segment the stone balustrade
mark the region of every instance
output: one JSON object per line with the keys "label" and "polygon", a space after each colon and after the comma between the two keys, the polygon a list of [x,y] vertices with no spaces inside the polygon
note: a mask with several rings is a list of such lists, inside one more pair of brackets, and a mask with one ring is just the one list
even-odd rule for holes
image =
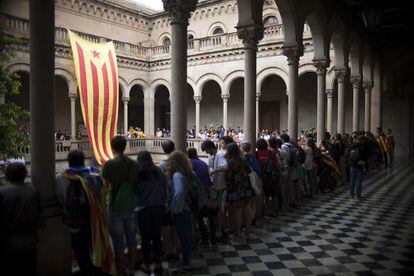
{"label": "stone balustrade", "polygon": [[[149,47],[137,44],[133,44],[126,42],[113,40],[115,49],[118,55],[147,61],[170,58],[171,49],[171,45],[164,45]],[[188,48],[189,54],[208,52],[214,50],[222,50],[242,46],[242,42],[238,37],[236,32],[222,34],[200,38],[195,38],[188,41]],[[22,38],[28,39],[30,29],[29,20],[0,13],[0,22],[6,26],[6,30],[11,34],[17,35]],[[270,41],[279,42],[283,42],[283,24],[266,26],[264,30],[264,36],[263,40],[259,42],[259,46]],[[67,29],[60,27],[55,27],[55,40],[57,45],[69,46],[69,39]],[[104,42],[112,40],[110,39],[80,32],[75,32],[80,36],[85,39],[92,42]]]}

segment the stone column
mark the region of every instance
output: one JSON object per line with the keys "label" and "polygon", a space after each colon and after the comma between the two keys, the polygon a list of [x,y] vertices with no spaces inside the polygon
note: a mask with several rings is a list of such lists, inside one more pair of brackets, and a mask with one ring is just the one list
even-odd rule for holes
{"label": "stone column", "polygon": [[228,124],[228,101],[231,95],[225,94],[221,96],[223,101],[223,126],[226,132],[227,132]]}
{"label": "stone column", "polygon": [[124,107],[124,131],[125,135],[127,133],[129,129],[128,124],[128,103],[130,99],[129,97],[122,97],[122,99]]}
{"label": "stone column", "polygon": [[186,115],[187,85],[187,34],[188,20],[190,16],[190,12],[195,10],[197,1],[185,0],[180,1],[168,0],[163,0],[164,8],[171,16],[171,34],[172,38],[171,51],[171,95],[173,95],[171,102],[171,129],[172,139],[175,143],[177,149],[185,152],[187,147],[186,142],[187,114]]}
{"label": "stone column", "polygon": [[258,136],[258,134],[260,130],[259,129],[259,102],[261,94],[260,93],[256,93],[256,131],[255,135],[256,133],[256,139]]}
{"label": "stone column", "polygon": [[364,130],[366,131],[370,131],[371,129],[371,91],[373,86],[372,82],[365,82],[363,85],[364,90],[365,94],[365,100],[364,119]]}
{"label": "stone column", "polygon": [[38,1],[30,0],[29,5],[30,27],[30,96],[31,166],[31,182],[37,188],[38,198],[39,221],[37,251],[37,269],[38,275],[71,275],[71,261],[70,234],[66,225],[62,224],[62,211],[58,203],[56,195],[55,168],[55,142],[54,97],[55,43],[54,39],[55,27],[54,13],[55,9],[54,0],[43,0],[41,6]]}
{"label": "stone column", "polygon": [[325,92],[326,84],[326,69],[329,64],[329,60],[314,60],[314,66],[316,67],[317,79],[317,143],[319,144],[322,140],[324,135],[325,129],[325,96],[326,90]]}
{"label": "stone column", "polygon": [[361,82],[361,78],[359,77],[352,77],[351,80],[353,87],[353,108],[352,127],[352,131],[354,132],[359,130],[359,94]]}
{"label": "stone column", "polygon": [[[155,101],[153,97],[149,95],[145,98],[144,105],[145,105],[144,110],[145,112],[144,116],[145,122],[145,133],[146,137],[153,137],[155,133],[154,124],[154,118],[155,112],[154,107]],[[147,95],[150,92],[146,92]]]}
{"label": "stone column", "polygon": [[77,94],[75,93],[69,93],[71,112],[71,135],[73,141],[76,137],[76,104]]}
{"label": "stone column", "polygon": [[200,129],[200,105],[202,98],[202,96],[194,96],[195,103],[196,105],[195,113],[195,117],[196,123],[195,121],[196,128],[195,132],[196,137],[194,138],[198,138],[198,136]]}
{"label": "stone column", "polygon": [[256,83],[257,61],[256,55],[258,42],[263,36],[263,27],[256,24],[254,25],[235,26],[238,32],[238,37],[243,40],[244,50],[244,73],[245,71],[244,80],[244,141],[252,144],[251,151],[253,152],[256,141],[256,117],[255,119],[256,111]]}
{"label": "stone column", "polygon": [[4,104],[5,102],[5,93],[0,93],[0,104]]}
{"label": "stone column", "polygon": [[345,69],[341,70],[336,70],[336,75],[338,87],[338,108],[337,127],[337,133],[343,134],[345,131],[345,80],[347,75],[347,71]]}
{"label": "stone column", "polygon": [[292,140],[297,140],[298,132],[298,111],[297,96],[298,74],[298,69],[299,59],[302,54],[302,49],[295,47],[285,47],[283,50],[283,54],[287,56],[288,66],[288,76],[289,78],[287,90],[289,91],[288,98],[288,129],[289,135]]}
{"label": "stone column", "polygon": [[333,113],[332,115],[333,95],[333,89],[326,89],[327,103],[327,114],[326,127],[328,132],[332,134],[332,121]]}

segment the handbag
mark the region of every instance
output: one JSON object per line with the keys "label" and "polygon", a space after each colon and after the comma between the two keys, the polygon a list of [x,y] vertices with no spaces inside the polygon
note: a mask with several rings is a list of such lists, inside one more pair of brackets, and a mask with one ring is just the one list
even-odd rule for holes
{"label": "handbag", "polygon": [[250,173],[249,172],[249,177],[250,183],[255,192],[256,195],[260,195],[262,193],[261,188],[261,184],[260,186],[261,181],[258,175],[252,169]]}

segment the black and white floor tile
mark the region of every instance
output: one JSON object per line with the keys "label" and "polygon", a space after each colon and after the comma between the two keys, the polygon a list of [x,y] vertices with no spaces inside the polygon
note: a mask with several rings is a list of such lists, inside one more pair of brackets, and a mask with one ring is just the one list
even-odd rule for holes
{"label": "black and white floor tile", "polygon": [[[346,187],[339,187],[332,193],[328,193],[306,200],[300,208],[291,210],[275,219],[267,218],[260,220],[254,228],[251,242],[247,244],[232,242],[228,245],[197,249],[193,254],[192,267],[192,275],[310,275],[414,275],[414,166],[407,161],[399,161],[393,169],[377,172],[363,182],[363,200],[351,199]],[[173,265],[164,263],[172,272]]]}

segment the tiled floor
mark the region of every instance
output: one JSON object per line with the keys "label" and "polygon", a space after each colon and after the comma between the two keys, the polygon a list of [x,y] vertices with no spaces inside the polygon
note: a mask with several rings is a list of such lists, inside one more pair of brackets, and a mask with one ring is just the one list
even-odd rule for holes
{"label": "tiled floor", "polygon": [[[345,187],[339,187],[332,193],[328,193],[306,201],[300,209],[293,209],[276,219],[262,219],[255,228],[252,241],[248,244],[241,244],[233,242],[229,245],[219,246],[207,249],[200,249],[194,252],[192,264],[193,268],[192,275],[337,275],[414,275],[414,166],[399,162],[392,171],[384,171],[375,174],[363,183],[363,200],[351,199]],[[173,268],[171,264],[163,263],[167,267]],[[136,275],[141,275],[138,271]]]}

